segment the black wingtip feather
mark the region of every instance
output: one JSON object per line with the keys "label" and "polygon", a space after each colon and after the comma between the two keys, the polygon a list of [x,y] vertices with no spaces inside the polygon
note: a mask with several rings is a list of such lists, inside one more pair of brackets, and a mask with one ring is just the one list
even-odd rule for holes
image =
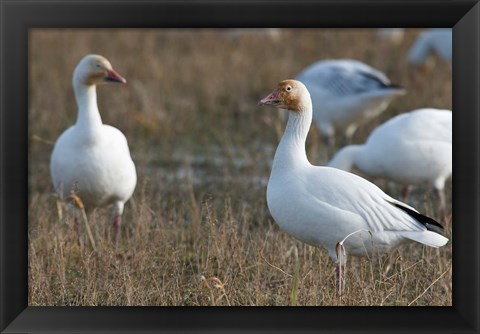
{"label": "black wingtip feather", "polygon": [[361,72],[363,76],[368,78],[372,80],[377,82],[380,86],[381,87],[385,89],[393,89],[406,90],[405,88],[399,85],[390,83],[389,81],[386,81],[382,78],[371,73],[361,71],[363,72]]}
{"label": "black wingtip feather", "polygon": [[393,205],[402,210],[414,218],[419,222],[424,225],[427,229],[427,230],[438,233],[442,235],[443,235],[443,231],[444,229],[442,225],[433,219],[427,216],[421,214],[397,203],[392,203]]}
{"label": "black wingtip feather", "polygon": [[399,85],[395,84],[391,84],[384,86],[387,88],[394,89],[398,89],[405,90],[405,88]]}

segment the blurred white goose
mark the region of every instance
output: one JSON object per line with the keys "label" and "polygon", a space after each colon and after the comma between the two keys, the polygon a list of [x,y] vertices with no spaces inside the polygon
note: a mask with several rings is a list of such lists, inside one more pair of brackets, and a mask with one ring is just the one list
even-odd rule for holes
{"label": "blurred white goose", "polygon": [[[445,217],[445,203],[444,186],[446,179],[452,174],[452,114],[450,110],[443,110],[430,108],[416,110],[396,116],[376,128],[370,135],[364,145],[352,145],[345,147],[338,151],[328,165],[332,167],[339,168],[350,172],[354,167],[366,175],[373,177],[383,177],[407,185],[426,183],[430,183],[436,191],[440,200],[441,217]],[[404,201],[408,192],[408,186],[404,192]]]}
{"label": "blurred white goose", "polygon": [[259,105],[269,105],[289,110],[289,118],[285,131],[275,154],[271,174],[267,188],[267,202],[270,212],[280,228],[299,240],[314,246],[323,246],[337,265],[339,291],[340,295],[343,287],[342,267],[345,263],[347,254],[358,256],[365,256],[379,252],[387,252],[404,243],[414,241],[433,247],[444,246],[449,240],[439,233],[443,229],[441,225],[432,219],[422,215],[413,208],[390,197],[372,183],[358,176],[335,168],[315,166],[311,165],[306,156],[305,143],[312,119],[312,103],[308,90],[301,82],[294,80],[281,81],[275,90],[260,101]]}
{"label": "blurred white goose", "polygon": [[421,33],[418,37],[409,51],[408,56],[408,62],[413,65],[424,65],[431,53],[435,53],[442,59],[451,65],[452,57],[452,29],[448,28],[437,28],[435,29],[430,29]]}
{"label": "blurred white goose", "polygon": [[239,38],[247,36],[254,37],[262,37],[262,36],[270,38],[271,40],[278,41],[281,36],[281,29],[277,28],[229,28],[225,30],[228,36],[234,38]]}
{"label": "blurred white goose", "polygon": [[395,45],[399,44],[403,41],[405,32],[405,28],[379,28],[376,30],[376,34],[378,39],[383,41],[387,41]]}
{"label": "blurred white goose", "polygon": [[396,96],[405,94],[405,90],[399,86],[391,84],[385,74],[359,61],[344,59],[346,60],[325,60],[314,63],[302,71],[296,78],[306,86],[311,94],[313,106],[313,119],[318,129],[325,137],[331,149],[333,149],[336,129],[344,130],[348,141],[351,138],[360,122],[377,116],[386,108],[392,99]]}
{"label": "blurred white goose", "polygon": [[[72,81],[78,109],[78,114],[76,123],[61,134],[55,144],[50,163],[51,178],[56,191],[61,197],[66,198],[73,192],[80,197],[86,208],[100,207],[109,205],[113,205],[113,221],[115,244],[119,241],[121,218],[125,204],[132,195],[136,185],[136,171],[135,166],[131,158],[127,141],[122,132],[111,126],[103,124],[98,110],[96,94],[96,85],[112,82],[126,83],[125,79],[118,74],[107,59],[98,55],[87,55],[79,63],[74,71]],[[74,216],[76,227],[79,228],[78,211]]]}

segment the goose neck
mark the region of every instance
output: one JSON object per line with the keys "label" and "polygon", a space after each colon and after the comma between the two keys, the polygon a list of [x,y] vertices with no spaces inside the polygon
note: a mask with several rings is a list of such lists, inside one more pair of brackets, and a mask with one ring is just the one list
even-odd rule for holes
{"label": "goose neck", "polygon": [[90,129],[91,130],[98,127],[102,125],[101,117],[98,109],[97,102],[96,85],[86,85],[74,80],[73,86],[78,108],[78,112],[76,125],[85,129],[86,130]]}
{"label": "goose neck", "polygon": [[312,121],[312,114],[311,109],[294,112],[289,111],[289,116],[286,128],[276,152],[272,169],[272,171],[285,168],[290,169],[308,165],[310,164],[307,157],[305,146],[306,140]]}
{"label": "goose neck", "polygon": [[364,145],[350,145],[345,147],[338,151],[332,159],[328,164],[328,166],[344,170],[350,172],[354,166],[361,169],[359,162],[362,155],[362,150],[363,152]]}

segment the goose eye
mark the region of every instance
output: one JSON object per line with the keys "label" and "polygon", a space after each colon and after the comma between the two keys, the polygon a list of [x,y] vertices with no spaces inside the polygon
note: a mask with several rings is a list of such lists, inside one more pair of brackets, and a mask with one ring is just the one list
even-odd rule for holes
{"label": "goose eye", "polygon": [[287,86],[286,89],[286,91],[290,92],[292,89],[292,87],[291,86]]}
{"label": "goose eye", "polygon": [[97,63],[96,66],[96,68],[101,68],[101,65]]}

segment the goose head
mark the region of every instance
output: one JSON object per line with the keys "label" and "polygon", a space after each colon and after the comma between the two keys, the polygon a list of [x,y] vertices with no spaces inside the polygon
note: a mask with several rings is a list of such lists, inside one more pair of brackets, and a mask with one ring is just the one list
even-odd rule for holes
{"label": "goose head", "polygon": [[91,54],[86,56],[81,60],[77,66],[74,71],[73,78],[74,83],[82,84],[88,86],[114,82],[115,83],[126,83],[126,79],[124,78],[114,70],[111,64],[105,57],[98,55],[93,55]]}
{"label": "goose head", "polygon": [[275,90],[259,101],[258,105],[270,105],[280,109],[286,109],[292,112],[299,112],[307,110],[311,105],[311,100],[310,95],[305,85],[299,81],[288,79],[280,82]]}

